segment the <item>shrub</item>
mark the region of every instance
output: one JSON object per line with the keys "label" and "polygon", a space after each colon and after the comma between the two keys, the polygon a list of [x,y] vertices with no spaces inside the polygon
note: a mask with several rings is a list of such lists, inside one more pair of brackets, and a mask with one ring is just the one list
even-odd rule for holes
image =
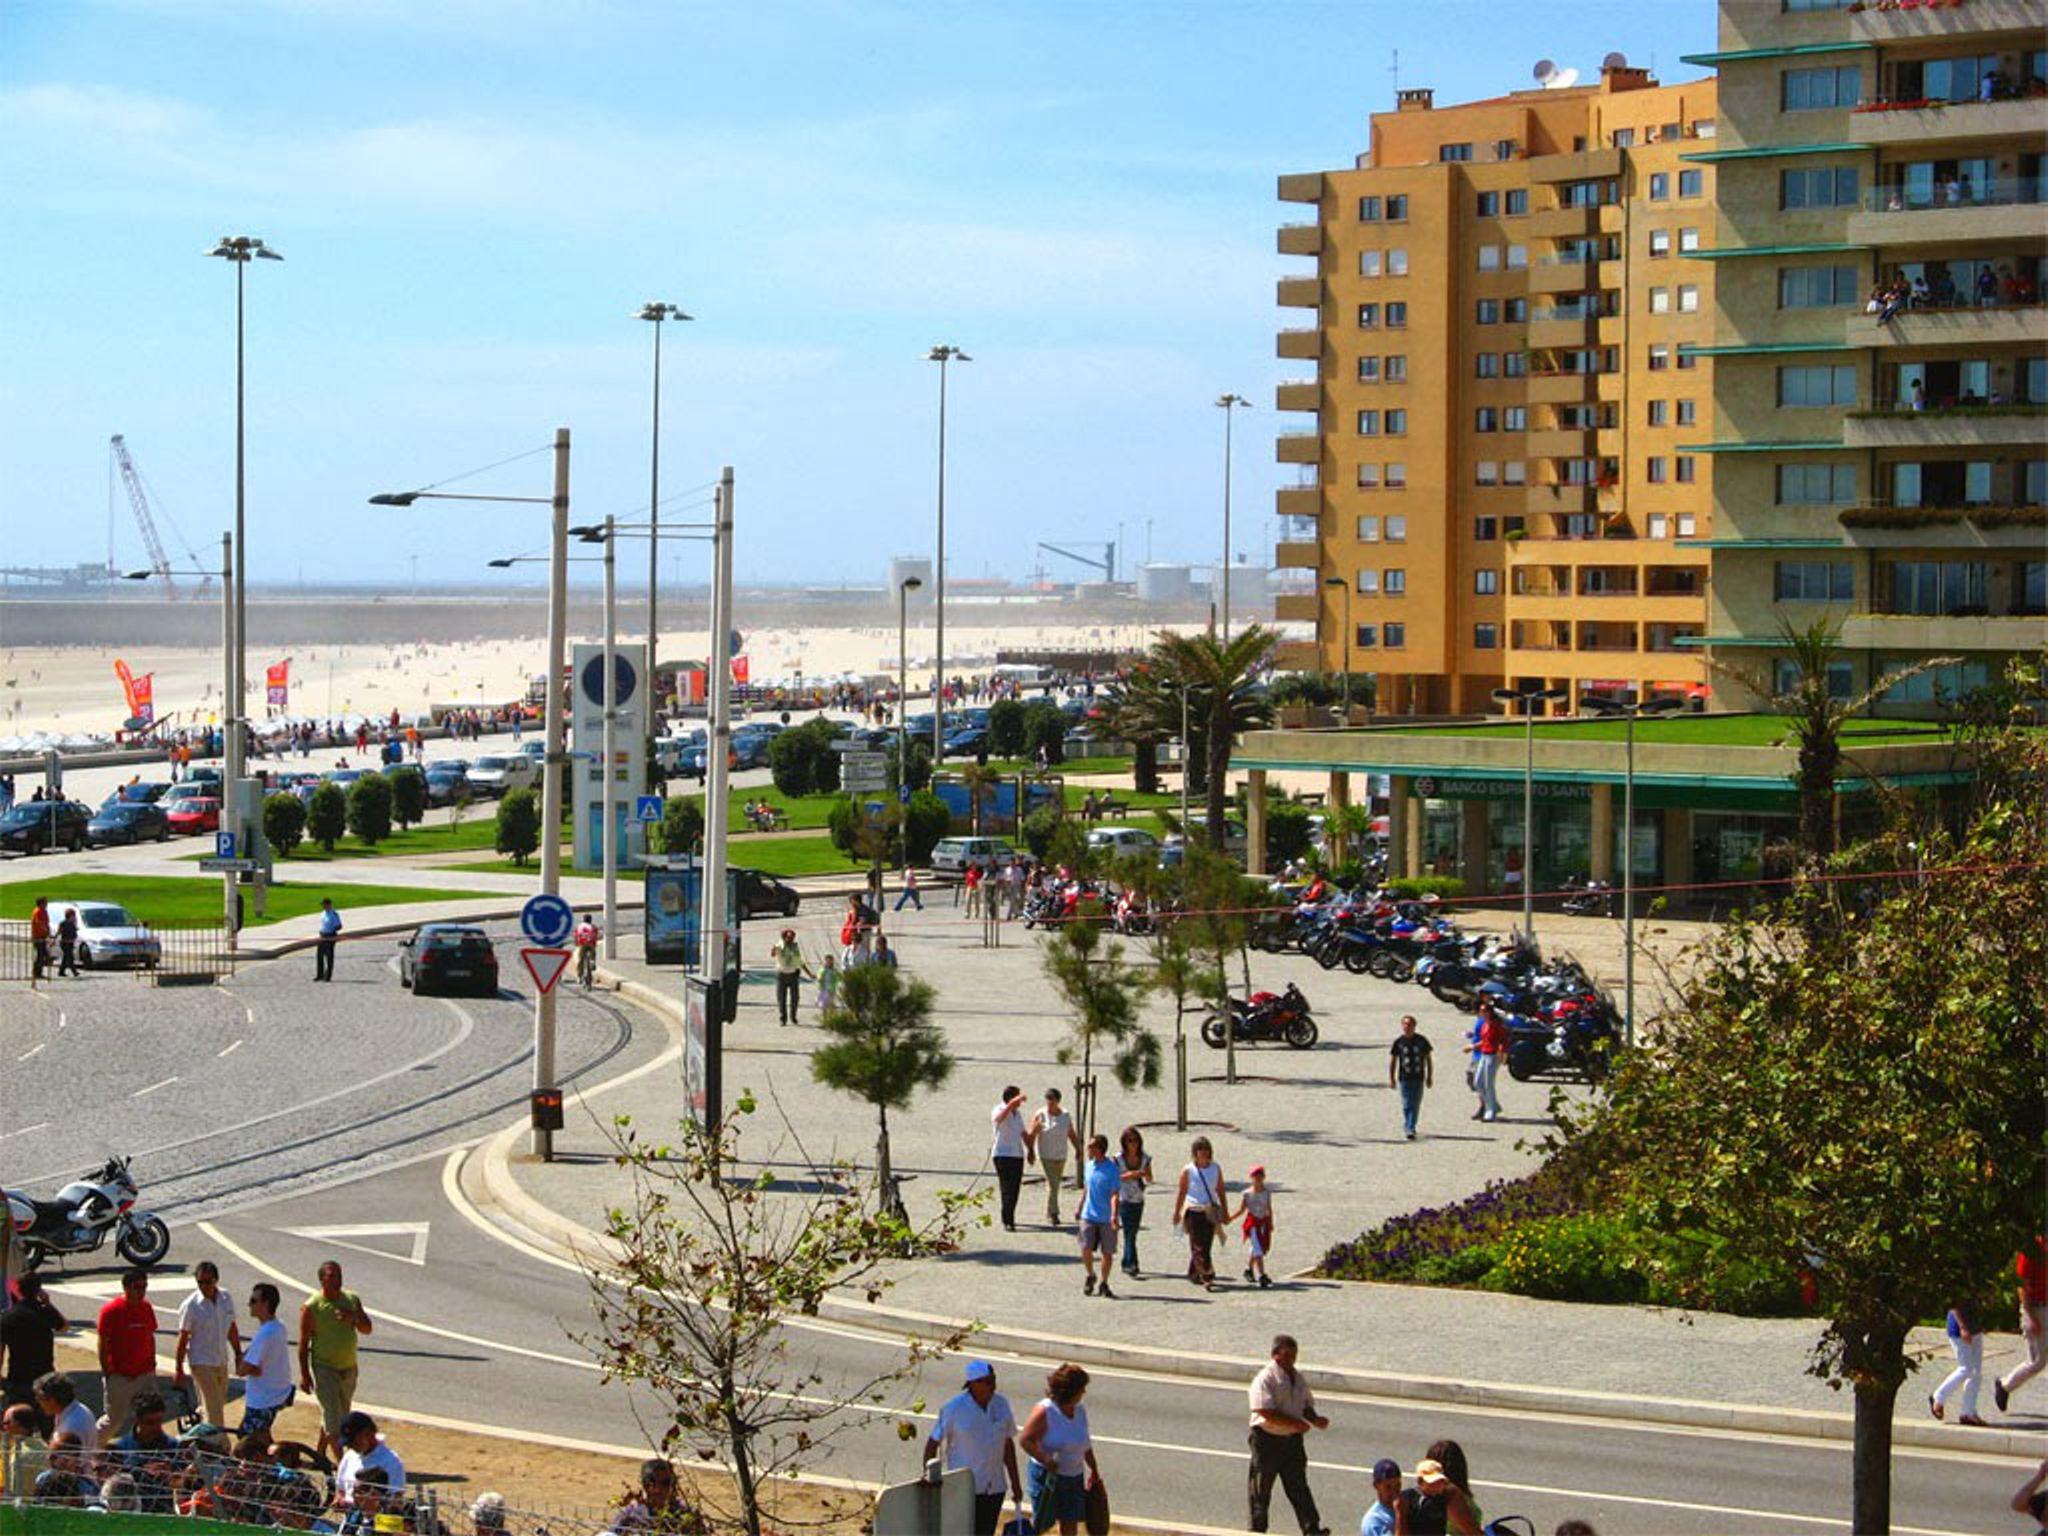
{"label": "shrub", "polygon": [[903,826],[908,863],[920,865],[928,863],[932,851],[938,841],[947,835],[951,821],[951,812],[944,802],[931,792],[922,790],[914,792],[905,810]]}
{"label": "shrub", "polygon": [[[908,785],[914,791],[925,789],[930,784],[932,772],[932,745],[928,736],[920,735],[908,741]],[[887,767],[891,789],[895,789],[903,782],[898,749],[901,744],[900,738],[892,737],[886,751],[888,762]]]}
{"label": "shrub", "polygon": [[367,773],[355,781],[348,791],[346,818],[349,831],[365,845],[372,846],[391,835],[393,794],[389,779],[383,773]]}
{"label": "shrub", "polygon": [[540,841],[540,820],[536,796],[533,790],[521,788],[508,791],[499,802],[496,814],[495,847],[497,852],[509,855],[520,866],[538,849]]}
{"label": "shrub", "polygon": [[1583,1197],[1580,1181],[1568,1160],[1559,1156],[1524,1178],[1492,1181],[1478,1193],[1443,1208],[1428,1207],[1392,1218],[1357,1238],[1327,1250],[1318,1271],[1336,1279],[1407,1281],[1421,1278],[1417,1267],[1426,1261],[1445,1261],[1478,1245],[1497,1243],[1518,1223],[1581,1210]]}
{"label": "shrub", "polygon": [[1068,728],[1067,716],[1049,700],[1039,700],[1026,705],[1024,713],[1024,755],[1035,758],[1040,748],[1044,747],[1048,764],[1057,764],[1063,761],[1063,744]]}
{"label": "shrub", "polygon": [[281,792],[266,796],[262,806],[262,822],[264,837],[277,855],[289,857],[304,838],[307,824],[307,807],[295,794]]}
{"label": "shrub", "polygon": [[392,770],[389,775],[391,819],[402,828],[408,828],[423,821],[426,808],[426,780],[423,770],[414,765],[405,765]]}
{"label": "shrub", "polygon": [[1021,827],[1021,834],[1034,858],[1043,859],[1050,850],[1063,819],[1057,806],[1047,804],[1037,807],[1024,817]]}
{"label": "shrub", "polygon": [[991,756],[1002,758],[1018,758],[1024,755],[1026,743],[1026,706],[1019,700],[1005,699],[990,705],[987,729]]}
{"label": "shrub", "polygon": [[1270,863],[1283,865],[1306,853],[1310,847],[1312,835],[1311,813],[1306,806],[1288,802],[1272,802],[1267,807],[1265,837],[1267,858]]}
{"label": "shrub", "polygon": [[1432,894],[1445,901],[1463,894],[1464,886],[1462,879],[1448,876],[1432,876],[1410,877],[1396,877],[1389,882],[1389,888],[1396,897],[1404,899],[1419,899]]}
{"label": "shrub", "polygon": [[1639,1233],[1616,1216],[1583,1213],[1517,1223],[1494,1249],[1498,1260],[1481,1282],[1487,1288],[1547,1299],[1602,1303],[1635,1302],[1646,1299],[1648,1284]]}
{"label": "shrub", "polygon": [[702,839],[705,822],[704,802],[699,798],[678,797],[665,803],[661,831],[662,848],[665,853],[680,854],[695,851]]}
{"label": "shrub", "polygon": [[348,799],[340,785],[329,781],[316,786],[307,806],[306,835],[329,853],[348,828]]}
{"label": "shrub", "polygon": [[768,748],[768,762],[775,787],[786,796],[794,798],[813,793],[836,791],[839,787],[840,755],[832,747],[839,734],[833,722],[820,718],[777,734]]}

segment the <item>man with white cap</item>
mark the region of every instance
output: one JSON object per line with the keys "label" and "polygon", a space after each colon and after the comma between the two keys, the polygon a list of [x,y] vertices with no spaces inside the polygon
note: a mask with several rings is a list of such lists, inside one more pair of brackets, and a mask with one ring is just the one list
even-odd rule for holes
{"label": "man with white cap", "polygon": [[1021,1504],[1024,1495],[1015,1442],[1018,1427],[1009,1401],[996,1391],[995,1371],[987,1361],[973,1360],[965,1368],[963,1390],[948,1400],[938,1412],[931,1435],[923,1450],[927,1462],[944,1450],[946,1470],[966,1469],[974,1479],[974,1536],[994,1536],[1002,1513],[1006,1480],[1011,1501]]}

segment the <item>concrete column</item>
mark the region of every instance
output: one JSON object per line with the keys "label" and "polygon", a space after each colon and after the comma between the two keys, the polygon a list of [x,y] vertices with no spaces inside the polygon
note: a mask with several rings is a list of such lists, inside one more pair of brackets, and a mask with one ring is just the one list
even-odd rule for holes
{"label": "concrete column", "polygon": [[1613,848],[1615,832],[1617,787],[1606,783],[1596,783],[1591,786],[1591,878],[1613,883],[1615,877]]}
{"label": "concrete column", "polygon": [[1267,813],[1267,772],[1261,769],[1250,769],[1247,776],[1247,871],[1253,875],[1263,875],[1266,871],[1266,854],[1265,849]]}
{"label": "concrete column", "polygon": [[[1684,808],[1668,808],[1663,813],[1662,832],[1664,863],[1660,883],[1675,887],[1688,886],[1694,878],[1692,812]],[[1670,893],[1673,905],[1693,900],[1692,893],[1675,890]]]}
{"label": "concrete column", "polygon": [[1404,876],[1412,873],[1410,858],[1410,833],[1415,817],[1411,793],[1412,778],[1394,774],[1390,779],[1389,808],[1388,866],[1390,876]]}
{"label": "concrete column", "polygon": [[1329,775],[1325,806],[1326,847],[1329,865],[1334,868],[1342,864],[1348,856],[1348,840],[1340,829],[1340,820],[1350,804],[1349,785],[1351,776],[1346,772],[1333,770]]}
{"label": "concrete column", "polygon": [[1461,812],[1460,874],[1468,893],[1480,893],[1490,889],[1487,877],[1488,812],[1489,801],[1474,799],[1463,802]]}

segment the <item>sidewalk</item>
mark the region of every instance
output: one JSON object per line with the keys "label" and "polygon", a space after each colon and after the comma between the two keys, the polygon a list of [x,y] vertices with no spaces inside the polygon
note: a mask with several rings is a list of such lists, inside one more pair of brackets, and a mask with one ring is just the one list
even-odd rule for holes
{"label": "sidewalk", "polygon": [[[1543,1136],[1548,1088],[1508,1083],[1504,1122],[1473,1123],[1455,1052],[1463,1018],[1410,987],[1325,972],[1299,957],[1255,957],[1256,984],[1299,982],[1316,1006],[1325,1042],[1314,1051],[1241,1050],[1236,1088],[1221,1083],[1222,1057],[1191,1039],[1189,1132],[1173,1130],[1171,1011],[1148,999],[1145,1018],[1165,1040],[1170,1076],[1159,1089],[1124,1093],[1105,1072],[1100,1128],[1141,1127],[1164,1187],[1149,1203],[1140,1247],[1147,1278],[1117,1281],[1117,1301],[1084,1300],[1071,1223],[1075,1194],[1062,1192],[1060,1228],[1046,1224],[1046,1187],[1034,1168],[1024,1188],[1018,1233],[974,1228],[957,1256],[902,1267],[880,1309],[849,1302],[844,1315],[897,1326],[939,1319],[979,1319],[991,1345],[1199,1374],[1250,1374],[1276,1330],[1300,1336],[1305,1366],[1336,1374],[1327,1382],[1375,1393],[1847,1438],[1850,1403],[1804,1370],[1821,1325],[1806,1319],[1746,1319],[1636,1307],[1592,1307],[1477,1292],[1303,1280],[1325,1249],[1391,1215],[1457,1198],[1532,1165],[1519,1143]],[[1001,1085],[1015,1081],[1033,1098],[1076,1075],[1054,1061],[1065,1025],[1039,972],[1036,938],[1011,925],[993,952],[940,893],[924,912],[884,917],[905,964],[938,990],[937,1018],[958,1061],[950,1085],[891,1116],[893,1158],[914,1215],[931,1211],[934,1186],[991,1188],[987,1117]],[[726,1098],[751,1089],[763,1106],[748,1128],[749,1162],[799,1170],[842,1156],[872,1166],[873,1110],[813,1083],[808,1054],[820,1042],[807,986],[804,1024],[778,1026],[769,985],[748,985],[725,1043]],[[555,1244],[581,1243],[630,1187],[605,1158],[606,1128],[622,1113],[656,1134],[676,1120],[679,1090],[671,1069],[641,1077],[594,1105],[571,1104],[553,1165],[520,1160],[511,1134],[487,1144],[480,1173],[514,1225]],[[1278,1216],[1273,1289],[1258,1292],[1237,1280],[1243,1251],[1235,1236],[1218,1257],[1226,1291],[1205,1295],[1184,1281],[1185,1247],[1169,1220],[1174,1183],[1193,1134],[1208,1134],[1235,1193],[1254,1161],[1268,1165]],[[1929,1420],[1924,1395],[1949,1367],[1942,1338],[1929,1331],[1914,1341],[1930,1364],[1899,1395],[1900,1442],[2037,1455],[2039,1420],[1978,1432]],[[1439,1085],[1424,1107],[1422,1141],[1405,1143],[1386,1073],[1386,1047],[1401,1011],[1414,1011],[1438,1047]],[[635,951],[604,968],[643,1002],[677,998],[680,973],[641,964]],[[793,923],[813,957],[832,939],[837,915],[826,902]],[[2020,1351],[2016,1335],[1990,1339],[1986,1371],[2007,1369]]]}

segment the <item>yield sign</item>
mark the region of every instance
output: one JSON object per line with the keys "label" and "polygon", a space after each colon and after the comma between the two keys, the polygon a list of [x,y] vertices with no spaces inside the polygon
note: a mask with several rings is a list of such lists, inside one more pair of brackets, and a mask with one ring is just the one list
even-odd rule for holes
{"label": "yield sign", "polygon": [[540,994],[545,995],[551,991],[567,968],[572,954],[566,949],[541,947],[522,947],[520,951],[521,959],[535,983]]}
{"label": "yield sign", "polygon": [[[409,1222],[303,1227],[278,1229],[287,1234],[424,1268],[429,1232],[429,1222]],[[368,1241],[375,1238],[402,1238],[407,1252],[396,1252]]]}

